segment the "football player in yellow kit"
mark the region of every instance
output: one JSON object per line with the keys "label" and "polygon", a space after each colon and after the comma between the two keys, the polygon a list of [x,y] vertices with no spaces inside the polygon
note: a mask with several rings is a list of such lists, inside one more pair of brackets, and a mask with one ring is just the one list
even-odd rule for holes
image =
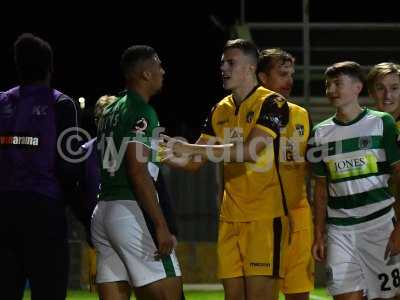
{"label": "football player in yellow kit", "polygon": [[[254,44],[249,41],[238,39],[228,41],[224,48],[221,61],[221,72],[224,89],[232,92],[214,106],[200,136],[195,145],[166,138],[167,142],[162,145],[176,156],[186,156],[185,169],[194,170],[201,166],[203,162],[223,157],[224,167],[224,193],[220,211],[218,242],[217,246],[218,258],[218,277],[222,280],[226,300],[256,300],[264,299],[273,300],[277,297],[279,278],[283,277],[283,256],[287,247],[288,231],[287,205],[278,169],[278,144],[281,125],[285,126],[288,120],[289,106],[281,95],[259,86],[256,73],[259,53]],[[213,146],[218,143],[234,145],[230,148]],[[170,159],[171,164],[177,163]]]}
{"label": "football player in yellow kit", "polygon": [[[310,291],[314,289],[314,263],[311,251],[313,236],[311,211],[307,196],[306,180],[307,172],[307,167],[305,159],[306,147],[311,128],[311,122],[308,112],[302,107],[288,101],[289,113],[288,124],[280,129],[280,156],[279,169],[287,202],[291,224],[291,240],[285,258],[285,277],[280,282],[280,291],[284,293],[287,300],[308,300]],[[258,77],[261,84],[266,88],[279,93],[288,99],[292,90],[295,59],[292,55],[278,48],[261,50],[258,69]]]}

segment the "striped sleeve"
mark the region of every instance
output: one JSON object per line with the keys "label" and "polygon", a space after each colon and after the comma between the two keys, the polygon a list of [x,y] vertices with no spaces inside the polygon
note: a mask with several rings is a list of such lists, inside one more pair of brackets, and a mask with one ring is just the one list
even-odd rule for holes
{"label": "striped sleeve", "polygon": [[396,126],[395,122],[391,115],[385,113],[382,117],[383,125],[383,142],[387,158],[388,164],[392,165],[400,161],[400,139],[399,130]]}

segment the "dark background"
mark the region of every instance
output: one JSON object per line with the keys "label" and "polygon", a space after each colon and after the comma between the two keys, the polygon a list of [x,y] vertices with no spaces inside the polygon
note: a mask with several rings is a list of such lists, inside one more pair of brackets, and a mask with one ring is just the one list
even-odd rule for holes
{"label": "dark background", "polygon": [[[240,0],[216,0],[212,1],[150,1],[64,2],[56,1],[45,4],[33,2],[8,4],[8,9],[3,6],[0,18],[0,90],[5,90],[16,84],[16,76],[12,59],[12,45],[18,35],[23,32],[31,32],[49,41],[53,47],[55,55],[55,73],[53,79],[53,86],[74,98],[85,97],[87,106],[84,115],[84,126],[92,132],[91,113],[93,104],[102,94],[115,94],[123,89],[123,81],[119,68],[119,59],[124,49],[133,44],[148,44],[154,47],[159,54],[166,72],[163,92],[152,102],[158,113],[162,124],[170,135],[181,135],[192,141],[198,136],[201,126],[210,109],[223,95],[219,73],[219,64],[222,46],[229,37],[229,29],[240,17]],[[400,14],[395,1],[385,1],[375,2],[343,0],[333,1],[310,0],[310,22],[400,22]],[[298,22],[302,21],[302,0],[273,1],[246,1],[246,17],[247,21]],[[211,15],[216,17],[221,26],[212,21]],[[355,37],[361,39],[369,39],[366,35]],[[392,37],[398,40],[400,36]]]}

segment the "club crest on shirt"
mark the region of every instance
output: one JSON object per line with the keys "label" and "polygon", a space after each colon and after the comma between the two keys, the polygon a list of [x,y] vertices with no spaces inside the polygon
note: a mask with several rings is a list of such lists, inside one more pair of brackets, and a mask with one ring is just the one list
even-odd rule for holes
{"label": "club crest on shirt", "polygon": [[358,145],[360,150],[369,149],[371,148],[372,144],[372,138],[369,136],[364,136],[359,138],[359,145]]}
{"label": "club crest on shirt", "polygon": [[295,124],[296,131],[298,132],[299,136],[304,136],[304,126],[301,124]]}
{"label": "club crest on shirt", "polygon": [[148,125],[148,120],[147,122],[146,118],[142,117],[136,122],[132,131],[135,132],[143,132],[147,129]]}

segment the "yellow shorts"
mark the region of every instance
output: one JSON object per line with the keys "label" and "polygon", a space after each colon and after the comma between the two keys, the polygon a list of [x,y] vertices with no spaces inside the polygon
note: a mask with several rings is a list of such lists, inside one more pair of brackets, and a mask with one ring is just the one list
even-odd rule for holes
{"label": "yellow shorts", "polygon": [[285,271],[285,277],[280,282],[280,289],[284,294],[303,293],[312,291],[314,288],[314,262],[311,251],[313,240],[313,235],[311,211],[309,208],[302,208],[288,212],[291,216],[292,224],[291,240],[286,252],[286,256],[284,260]]}
{"label": "yellow shorts", "polygon": [[230,222],[220,221],[217,247],[218,257],[218,277],[221,279],[257,275],[270,276],[277,278],[283,277],[283,258],[286,247],[287,249],[289,225],[287,217],[280,217],[272,219],[260,220],[248,222]]}

